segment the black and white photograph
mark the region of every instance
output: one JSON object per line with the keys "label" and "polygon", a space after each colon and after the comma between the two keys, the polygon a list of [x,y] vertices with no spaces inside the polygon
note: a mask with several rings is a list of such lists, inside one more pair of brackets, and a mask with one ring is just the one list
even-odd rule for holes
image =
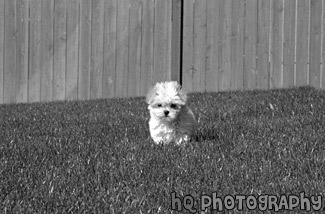
{"label": "black and white photograph", "polygon": [[231,213],[235,214],[260,213],[325,213],[325,0],[0,0],[0,213],[55,214],[103,213],[112,214],[204,214]]}

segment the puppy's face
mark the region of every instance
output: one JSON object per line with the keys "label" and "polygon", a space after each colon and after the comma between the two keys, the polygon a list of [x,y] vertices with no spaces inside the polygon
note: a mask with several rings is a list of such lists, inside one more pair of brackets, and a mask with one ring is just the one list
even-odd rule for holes
{"label": "puppy's face", "polygon": [[186,102],[187,97],[185,93],[181,90],[181,86],[176,82],[164,82],[162,83],[157,83],[153,88],[147,95],[147,101],[149,110],[151,115],[162,121],[170,122],[174,120],[177,116]]}

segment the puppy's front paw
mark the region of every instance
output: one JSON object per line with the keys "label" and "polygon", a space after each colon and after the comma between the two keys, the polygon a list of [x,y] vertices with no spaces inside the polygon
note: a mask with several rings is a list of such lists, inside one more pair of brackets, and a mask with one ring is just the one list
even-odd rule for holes
{"label": "puppy's front paw", "polygon": [[191,137],[187,135],[184,135],[179,137],[175,140],[175,142],[178,146],[179,145],[185,144],[189,142],[190,142],[191,138]]}
{"label": "puppy's front paw", "polygon": [[162,137],[157,137],[153,138],[153,139],[155,143],[155,144],[160,145],[160,144],[164,144],[164,141]]}

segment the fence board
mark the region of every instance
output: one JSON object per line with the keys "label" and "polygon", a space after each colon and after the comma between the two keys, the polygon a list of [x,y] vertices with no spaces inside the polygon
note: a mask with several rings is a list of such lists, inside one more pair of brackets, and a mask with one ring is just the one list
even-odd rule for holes
{"label": "fence board", "polygon": [[272,3],[272,12],[271,16],[272,16],[271,23],[270,54],[270,81],[269,79],[270,88],[277,88],[282,87],[282,83],[283,63],[282,64],[283,57],[283,35],[282,37],[283,31],[283,17],[284,13],[283,2],[285,0],[273,0]]}
{"label": "fence board", "polygon": [[268,83],[269,75],[269,29],[270,19],[269,21],[270,15],[270,1],[268,0],[261,0],[259,1],[258,2],[258,8],[257,35],[257,66],[256,87],[259,89],[268,89],[269,87]]}
{"label": "fence board", "polygon": [[5,16],[5,23],[4,30],[5,28],[4,37],[4,85],[4,103],[12,103],[16,101],[16,89],[15,91],[16,83],[16,27],[16,0],[5,0],[5,12],[4,10]]}
{"label": "fence board", "polygon": [[257,43],[257,0],[247,0],[246,2],[245,15],[245,28],[244,53],[245,57],[244,62],[244,89],[252,89],[256,87],[256,71]]}
{"label": "fence board", "polygon": [[194,19],[194,0],[188,0],[184,5],[183,24],[184,28],[183,29],[183,45],[182,52],[183,50],[182,69],[182,81],[184,89],[188,91],[193,91],[193,74],[194,70],[193,63],[193,56],[194,48],[193,41],[194,35],[193,33],[194,29],[193,25]]}
{"label": "fence board", "polygon": [[325,20],[324,22],[325,18],[325,1],[323,1],[322,9],[323,13],[322,20],[323,20],[322,23],[322,54],[321,52],[322,56],[322,62],[321,77],[322,75],[321,82],[321,88],[324,89],[325,89]]}
{"label": "fence board", "polygon": [[151,83],[153,83],[153,62],[154,40],[154,1],[152,1],[142,0],[143,7],[142,26],[142,34],[141,61],[141,94],[144,95],[146,94],[151,86]]}
{"label": "fence board", "polygon": [[171,54],[171,80],[175,80],[176,81],[181,82],[181,34],[182,10],[182,0],[172,0],[172,13],[171,18],[172,16],[172,21],[171,26],[172,24],[171,45],[171,49],[172,47]]}
{"label": "fence board", "polygon": [[219,27],[218,22],[214,21],[215,16],[214,15],[216,12],[219,13],[219,8],[220,0],[216,0],[218,1],[207,1],[207,25],[206,56],[206,72],[205,79],[206,85],[205,90],[208,91],[217,91],[218,89],[218,51],[219,31]]}
{"label": "fence board", "polygon": [[116,86],[115,92],[116,90],[116,96],[121,97],[126,97],[128,91],[127,86],[128,64],[128,52],[129,48],[128,39],[129,30],[128,26],[129,22],[129,0],[120,0],[119,2],[118,0],[117,22],[117,39],[116,43],[117,43],[116,77]]}
{"label": "fence board", "polygon": [[30,0],[30,31],[29,44],[30,42],[29,51],[29,88],[29,94],[28,98],[29,102],[36,102],[40,101],[40,88],[41,66],[41,12],[41,0]]}
{"label": "fence board", "polygon": [[295,30],[296,22],[295,24],[296,12],[296,1],[284,1],[284,30],[283,35],[284,33],[283,44],[283,87],[290,87],[294,86],[295,80],[295,46]]}
{"label": "fence board", "polygon": [[218,52],[219,58],[219,64],[218,75],[219,79],[218,83],[219,87],[219,90],[226,90],[230,89],[231,67],[230,68],[231,56],[231,19],[232,1],[221,1],[220,6],[219,21],[220,19],[219,44],[219,54]]}
{"label": "fence board", "polygon": [[244,52],[244,8],[244,1],[242,1],[232,0],[232,11],[231,38],[231,62],[230,66],[231,74],[231,90],[242,90],[243,88],[243,74]]}
{"label": "fence board", "polygon": [[53,37],[54,15],[54,0],[42,0],[42,11],[41,18],[42,16],[41,25],[41,45],[42,43],[41,50],[41,71],[40,100],[43,101],[52,101],[53,77]]}
{"label": "fence board", "polygon": [[170,75],[170,71],[168,65],[167,66],[168,61],[168,57],[169,46],[168,35],[170,32],[167,25],[170,20],[170,17],[167,17],[168,7],[170,0],[155,0],[155,17],[154,40],[154,73],[153,78],[154,82],[165,81],[168,75]]}
{"label": "fence board", "polygon": [[4,0],[0,0],[0,104],[4,103],[4,65],[4,44],[4,30],[5,22],[4,24],[5,15]]}
{"label": "fence board", "polygon": [[321,27],[322,1],[320,0],[313,0],[311,1],[310,10],[310,43],[309,76],[309,84],[314,87],[319,88],[320,86],[320,74],[321,52]]}
{"label": "fence board", "polygon": [[28,35],[29,13],[29,6],[28,1],[24,0],[17,0],[17,76],[16,83],[17,81],[16,90],[16,102],[27,102],[28,100],[28,45],[28,39],[29,39]]}
{"label": "fence board", "polygon": [[103,81],[102,85],[103,91],[103,98],[111,98],[115,96],[115,90],[116,76],[115,72],[116,68],[116,42],[115,44],[116,36],[116,31],[117,9],[117,0],[112,0],[108,1],[105,1],[104,22],[104,60]]}
{"label": "fence board", "polygon": [[[165,55],[166,59],[165,78],[164,80],[171,80],[172,69],[171,64],[172,49],[171,45],[172,33],[172,1],[174,0],[168,0],[165,14],[166,28],[166,51]],[[177,51],[179,50],[175,50],[173,46],[173,51]]]}
{"label": "fence board", "polygon": [[130,19],[129,27],[130,25],[129,34],[129,49],[128,62],[129,60],[128,69],[128,96],[140,96],[140,90],[141,74],[140,70],[141,66],[141,43],[142,21],[142,3],[138,0],[132,0],[130,3],[130,15],[129,21]]}
{"label": "fence board", "polygon": [[103,51],[103,36],[104,31],[103,30],[104,22],[103,18],[104,18],[104,0],[92,0],[92,20],[91,53],[91,58],[90,81],[90,99],[98,98],[102,98],[102,85],[103,65],[104,54]]}
{"label": "fence board", "polygon": [[80,14],[79,47],[79,69],[78,74],[79,72],[78,85],[78,99],[85,100],[90,98],[90,69],[91,47],[91,17],[92,12],[91,1],[87,0],[81,0],[80,5]]}
{"label": "fence board", "polygon": [[206,44],[207,22],[206,24],[207,19],[206,14],[207,4],[206,0],[197,0],[195,1],[194,10],[194,37],[194,54],[193,58],[194,58],[193,86],[193,90],[198,91],[204,91],[205,89],[206,59]]}
{"label": "fence board", "polygon": [[78,98],[78,55],[79,33],[78,35],[79,30],[78,25],[79,27],[79,0],[68,0],[67,3],[67,54],[66,85],[65,96],[67,100],[74,100]]}
{"label": "fence board", "polygon": [[66,0],[56,0],[54,6],[54,62],[53,85],[53,100],[61,100],[65,99],[66,65],[66,41],[67,37],[66,32]]}
{"label": "fence board", "polygon": [[307,85],[308,84],[307,79],[308,81],[308,51],[305,51],[309,49],[308,48],[309,28],[309,12],[310,2],[309,0],[306,0],[302,1],[297,1],[297,32],[296,41],[297,39],[296,45],[297,43],[296,50],[296,85],[299,86]]}

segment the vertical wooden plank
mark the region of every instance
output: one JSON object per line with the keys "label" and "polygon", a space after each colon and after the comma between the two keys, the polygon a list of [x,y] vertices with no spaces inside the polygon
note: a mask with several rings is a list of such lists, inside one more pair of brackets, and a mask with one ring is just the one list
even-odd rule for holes
{"label": "vertical wooden plank", "polygon": [[206,87],[206,91],[218,91],[218,51],[219,31],[219,23],[218,19],[215,19],[215,13],[219,11],[219,8],[220,0],[213,1],[209,0],[207,0],[207,30],[206,53],[206,73],[205,77]]}
{"label": "vertical wooden plank", "polygon": [[310,10],[310,45],[309,49],[310,53],[309,60],[309,85],[319,88],[320,86],[320,74],[321,52],[321,32],[322,10],[322,1],[320,0],[313,0],[311,1]]}
{"label": "vertical wooden plank", "polygon": [[78,61],[79,27],[79,0],[68,0],[67,3],[67,58],[66,83],[65,87],[66,87],[65,93],[66,100],[74,100],[78,98]]}
{"label": "vertical wooden plank", "polygon": [[182,0],[172,0],[172,28],[171,45],[172,49],[171,54],[171,80],[174,80],[180,82],[181,80],[181,69],[180,65],[181,59],[181,36],[182,8]]}
{"label": "vertical wooden plank", "polygon": [[165,80],[171,80],[171,57],[172,49],[171,45],[172,31],[172,0],[167,0],[167,7],[165,11],[166,30],[166,50],[165,55],[166,61],[165,76]]}
{"label": "vertical wooden plank", "polygon": [[231,88],[229,89],[236,90],[242,90],[243,88],[243,67],[244,59],[243,61],[244,47],[244,1],[242,1],[232,0],[232,10],[231,39],[231,80]]}
{"label": "vertical wooden plank", "polygon": [[4,23],[5,15],[5,4],[4,6],[5,0],[0,0],[0,104],[3,104],[4,102],[4,59],[3,61],[4,57],[4,31],[5,21]]}
{"label": "vertical wooden plank", "polygon": [[117,49],[116,72],[116,84],[115,86],[116,96],[121,97],[126,97],[128,89],[127,90],[128,60],[128,53],[129,45],[128,41],[129,27],[129,0],[120,0],[118,1],[117,24]]}
{"label": "vertical wooden plank", "polygon": [[257,33],[258,31],[257,38],[257,81],[256,81],[258,90],[259,89],[268,89],[269,87],[269,81],[268,83],[269,75],[269,27],[270,19],[269,21],[270,15],[270,1],[268,0],[259,0],[258,3],[258,20]]}
{"label": "vertical wooden plank", "polygon": [[295,35],[296,29],[295,29],[296,7],[296,1],[284,1],[284,28],[283,49],[283,87],[286,87],[285,88],[294,86],[295,68],[294,64],[295,60]]}
{"label": "vertical wooden plank", "polygon": [[270,43],[271,41],[270,50],[270,81],[269,79],[270,88],[277,88],[282,87],[282,76],[283,68],[282,64],[283,54],[283,14],[284,11],[283,6],[283,0],[272,0],[272,4],[271,9],[272,7],[271,20],[271,34]]}
{"label": "vertical wooden plank", "polygon": [[66,39],[67,41],[66,34],[66,0],[56,0],[54,4],[54,61],[53,84],[53,100],[65,100],[65,92],[66,70]]}
{"label": "vertical wooden plank", "polygon": [[142,95],[146,95],[153,82],[153,64],[154,32],[154,1],[142,0],[143,7],[142,24],[142,34],[141,61],[141,93]]}
{"label": "vertical wooden plank", "polygon": [[91,1],[87,0],[81,0],[80,5],[80,27],[79,34],[80,32],[79,39],[79,64],[78,87],[78,99],[85,100],[90,99],[90,69],[91,47],[91,22],[92,6]]}
{"label": "vertical wooden plank", "polygon": [[171,73],[167,69],[167,48],[168,44],[167,37],[168,32],[167,31],[168,18],[170,18],[166,16],[168,1],[164,0],[156,0],[155,9],[155,19],[154,42],[154,81],[157,82],[165,81],[167,73]]}
{"label": "vertical wooden plank", "polygon": [[140,66],[141,60],[141,43],[142,21],[142,3],[138,0],[131,0],[130,3],[130,8],[129,39],[129,45],[128,62],[129,60],[128,69],[128,96],[140,96],[140,85],[141,73],[140,69],[141,65]]}
{"label": "vertical wooden plank", "polygon": [[321,77],[322,75],[321,84],[321,88],[324,89],[325,89],[325,0],[323,0],[322,11],[323,9],[322,26],[322,66],[321,73],[322,71]]}
{"label": "vertical wooden plank", "polygon": [[245,57],[244,62],[244,89],[255,89],[256,87],[256,74],[257,70],[256,66],[257,48],[257,7],[258,0],[246,0],[245,13],[245,38],[244,53]]}
{"label": "vertical wooden plank", "polygon": [[16,102],[27,102],[28,100],[28,44],[28,38],[29,10],[29,5],[28,0],[17,0],[17,75],[16,84],[17,82],[16,89]]}
{"label": "vertical wooden plank", "polygon": [[53,51],[53,37],[54,15],[54,0],[42,0],[42,10],[41,14],[42,18],[41,23],[41,45],[42,43],[41,50],[41,82],[40,89],[41,91],[40,96],[40,100],[48,102],[48,101],[52,101],[53,77],[53,58],[54,60]]}
{"label": "vertical wooden plank", "polygon": [[117,11],[117,0],[112,0],[108,1],[105,1],[104,22],[104,63],[103,84],[103,98],[111,98],[115,96],[115,91],[116,77],[115,79],[116,71],[116,34]]}
{"label": "vertical wooden plank", "polygon": [[197,0],[195,1],[194,10],[194,54],[193,59],[194,57],[193,87],[193,91],[204,91],[205,89],[205,84],[206,64],[205,66],[206,58],[206,41],[207,25],[206,21],[207,21],[206,13],[207,5],[207,1],[205,0]]}
{"label": "vertical wooden plank", "polygon": [[307,80],[308,80],[308,56],[309,48],[308,50],[309,28],[309,18],[310,0],[305,0],[303,1],[297,1],[297,34],[296,38],[297,42],[296,49],[296,86],[303,86],[308,84]]}
{"label": "vertical wooden plank", "polygon": [[4,30],[4,103],[14,103],[16,100],[15,94],[16,96],[16,38],[16,0],[5,0],[5,20],[4,18],[5,23]]}
{"label": "vertical wooden plank", "polygon": [[103,21],[104,15],[104,0],[93,0],[92,3],[92,31],[91,58],[90,82],[90,99],[98,98],[102,98],[102,83],[103,63],[103,50],[104,52],[103,45],[103,36],[104,19]]}
{"label": "vertical wooden plank", "polygon": [[28,98],[28,102],[40,102],[40,92],[41,88],[40,87],[41,65],[41,12],[41,0],[30,0],[30,27],[29,32],[30,30],[29,41],[29,69],[28,92],[29,90]]}
{"label": "vertical wooden plank", "polygon": [[232,71],[230,66],[231,62],[231,19],[232,5],[232,1],[221,1],[219,11],[220,28],[219,35],[219,61],[218,75],[219,79],[218,83],[219,89],[220,91],[230,90],[230,79]]}
{"label": "vertical wooden plank", "polygon": [[183,18],[183,45],[182,52],[183,50],[182,69],[182,78],[183,88],[189,92],[193,92],[193,77],[194,69],[193,65],[194,47],[193,43],[194,39],[194,29],[193,25],[194,19],[194,4],[195,0],[186,0],[188,1],[184,1],[183,10],[184,11]]}

